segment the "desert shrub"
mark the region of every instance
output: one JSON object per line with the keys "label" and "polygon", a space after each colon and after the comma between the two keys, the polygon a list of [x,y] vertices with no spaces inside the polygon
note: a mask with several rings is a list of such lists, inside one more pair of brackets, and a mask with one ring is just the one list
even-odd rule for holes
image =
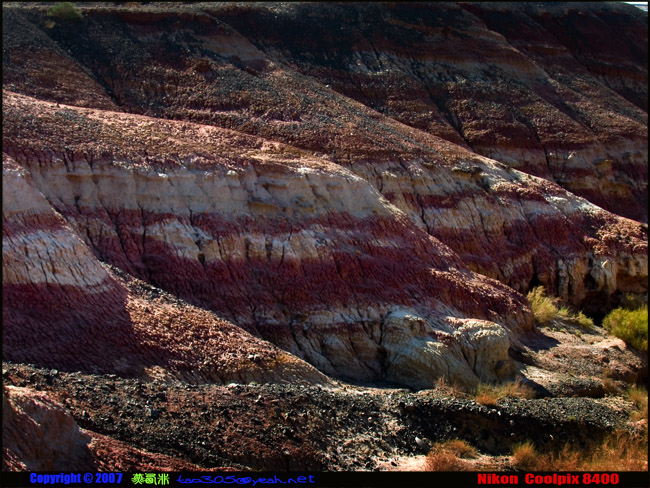
{"label": "desert shrub", "polygon": [[515,468],[525,471],[532,471],[538,469],[540,457],[531,441],[525,441],[527,442],[515,444],[512,448],[512,463]]}
{"label": "desert shrub", "polygon": [[567,307],[558,308],[557,299],[547,296],[545,288],[541,286],[533,289],[526,295],[530,303],[534,318],[538,325],[549,325],[555,319],[561,319],[578,325],[584,329],[591,329],[594,325],[593,320],[585,315],[582,311],[575,312]]}
{"label": "desert shrub", "polygon": [[465,393],[462,388],[458,385],[448,382],[445,377],[440,377],[435,384],[435,388],[437,392],[441,393],[446,396],[457,397],[463,397]]}
{"label": "desert shrub", "polygon": [[648,312],[647,305],[635,310],[629,310],[622,308],[618,308],[611,311],[603,320],[603,325],[606,330],[618,337],[633,347],[641,351],[647,352],[648,348]]}
{"label": "desert shrub", "polygon": [[56,4],[47,11],[47,16],[67,21],[74,21],[81,20],[82,16],[73,5],[69,2],[61,2]]}
{"label": "desert shrub", "polygon": [[539,325],[548,325],[557,316],[559,311],[554,300],[546,295],[546,289],[542,286],[534,288],[527,294],[527,299],[529,300],[535,320]]}
{"label": "desert shrub", "polygon": [[632,420],[648,420],[648,393],[646,389],[642,387],[636,387],[634,386],[628,389],[627,394],[628,399],[634,403],[635,407],[630,416]]}
{"label": "desert shrub", "polygon": [[478,451],[466,441],[459,439],[454,439],[445,441],[441,444],[441,448],[450,452],[456,456],[463,459],[474,458],[478,456]]}
{"label": "desert shrub", "polygon": [[431,451],[427,456],[425,463],[425,470],[430,471],[465,471],[469,469],[466,462],[458,458],[451,453],[445,451],[441,452],[437,452]]}
{"label": "desert shrub", "polygon": [[584,448],[577,448],[570,444],[565,444],[562,450],[544,453],[539,452],[530,441],[513,446],[511,462],[513,468],[526,471],[643,471],[647,470],[647,436],[639,435],[632,435],[623,431],[619,431],[606,436],[603,440]]}
{"label": "desert shrub", "polygon": [[478,385],[475,396],[475,400],[482,405],[491,406],[497,405],[498,400],[501,398],[496,386],[482,383]]}
{"label": "desert shrub", "polygon": [[475,400],[482,405],[491,406],[496,405],[498,400],[506,397],[525,398],[535,398],[535,391],[530,387],[517,380],[518,381],[495,385],[491,384],[481,383],[477,386],[475,393]]}
{"label": "desert shrub", "polygon": [[477,457],[478,453],[476,449],[465,441],[458,439],[454,439],[436,443],[427,456],[425,463],[425,469],[429,471],[463,471],[471,469],[471,464],[464,460]]}

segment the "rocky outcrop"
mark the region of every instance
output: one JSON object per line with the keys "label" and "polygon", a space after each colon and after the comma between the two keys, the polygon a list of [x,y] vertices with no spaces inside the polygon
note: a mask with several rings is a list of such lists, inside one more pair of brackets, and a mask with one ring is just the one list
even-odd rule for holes
{"label": "rocky outcrop", "polygon": [[91,437],[81,431],[69,412],[60,404],[54,401],[45,393],[29,389],[3,385],[3,470],[36,471],[81,470],[93,468],[93,458],[88,446]]}
{"label": "rocky outcrop", "polygon": [[301,385],[199,385],[190,387],[181,383],[145,382],[139,380],[74,373],[50,372],[27,366],[9,365],[4,376],[18,385],[37,382],[53,399],[69,396],[66,407],[93,439],[88,446],[93,453],[105,455],[103,467],[160,466],[155,470],[180,469],[204,471],[216,468],[246,471],[297,471],[303,467],[313,471],[374,470],[395,456],[424,454],[423,440],[428,446],[451,437],[463,439],[485,454],[499,455],[502,463],[514,444],[532,440],[541,449],[554,446],[560,449],[567,443],[587,444],[598,440],[615,429],[625,429],[631,402],[613,398],[544,398],[537,399],[503,398],[496,405],[484,406],[465,396],[451,397],[440,390],[412,392],[387,388],[325,388]]}
{"label": "rocky outcrop", "polygon": [[[146,469],[168,471],[190,471],[207,470],[187,461],[159,453],[154,453],[137,448],[113,438],[80,428],[66,405],[56,401],[47,393],[29,388],[12,386],[3,386],[3,470],[15,471],[100,471]],[[70,403],[70,395],[68,391],[62,395],[66,403]],[[84,411],[86,419],[90,415]]]}

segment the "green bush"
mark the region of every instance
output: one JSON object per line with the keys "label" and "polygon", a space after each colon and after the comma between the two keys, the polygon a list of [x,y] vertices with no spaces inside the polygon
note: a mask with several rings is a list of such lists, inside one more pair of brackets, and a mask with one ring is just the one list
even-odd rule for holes
{"label": "green bush", "polygon": [[618,337],[636,349],[647,352],[648,348],[648,310],[647,305],[634,310],[629,310],[622,308],[618,308],[611,311],[603,320],[603,325],[606,330]]}
{"label": "green bush", "polygon": [[69,2],[60,2],[55,5],[48,10],[47,16],[67,21],[77,21],[82,19],[81,15],[73,5]]}

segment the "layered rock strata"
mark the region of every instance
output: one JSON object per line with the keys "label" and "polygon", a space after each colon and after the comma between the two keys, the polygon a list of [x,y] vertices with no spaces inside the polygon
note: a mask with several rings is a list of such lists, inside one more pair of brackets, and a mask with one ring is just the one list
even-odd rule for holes
{"label": "layered rock strata", "polygon": [[[642,220],[647,209],[647,113],[637,106],[647,65],[636,39],[626,52],[624,72],[629,90],[620,94],[612,89],[624,82],[598,81],[586,67],[580,67],[582,86],[568,76],[581,61],[574,56],[571,46],[557,45],[560,55],[547,57],[546,66],[520,45],[487,26],[504,29],[510,16],[545,35],[538,42],[551,42],[548,22],[528,7],[463,6],[424,6],[414,11],[377,5],[339,7],[271,5],[258,8],[198,5],[187,9],[154,5],[140,9],[86,9],[82,28],[73,30],[61,24],[47,30],[37,10],[7,10],[14,22],[7,24],[10,39],[31,39],[32,31],[48,31],[49,43],[38,37],[39,51],[67,52],[68,59],[98,80],[97,103],[89,102],[87,93],[71,82],[65,100],[34,77],[9,77],[11,89],[57,101],[76,100],[74,104],[104,108],[103,97],[109,95],[122,110],[170,119],[181,119],[230,128],[300,147],[350,170],[367,181],[422,228],[452,248],[473,269],[523,292],[538,284],[577,306],[599,299],[604,312],[621,276],[625,292],[646,289],[636,270],[620,264],[610,270],[612,249],[597,253],[570,236],[574,231],[594,239],[592,218],[602,234],[630,234],[635,243],[646,239],[640,228],[596,211],[597,217],[587,217],[573,205],[559,204],[566,218],[536,208],[537,191],[520,193],[501,183],[514,181],[553,194],[554,186],[507,171],[510,166],[556,181],[602,206]],[[463,136],[453,137],[453,131],[403,120],[398,114],[411,113],[435,118],[433,107],[443,104]],[[433,92],[424,105],[432,109],[385,110],[381,104],[418,92],[412,84]],[[643,22],[622,8],[604,7],[584,15],[629,17],[636,31],[642,32]],[[435,134],[507,163],[502,167],[429,134]],[[356,95],[352,88],[369,82],[386,88],[370,98]],[[10,41],[9,68],[18,70],[13,60],[26,52],[25,42]],[[326,31],[335,24],[351,42],[341,47]],[[553,9],[547,14],[557,19],[574,18],[574,10]],[[322,33],[317,46],[297,35],[313,31]],[[624,252],[632,268],[646,266],[635,262],[634,244]],[[367,36],[380,31],[385,39],[375,47]],[[21,22],[32,25],[28,35],[13,32]],[[434,53],[432,59],[412,59],[416,53]],[[581,32],[587,42],[592,31]],[[402,49],[390,39],[401,39]],[[515,201],[524,199],[523,211]]]}
{"label": "layered rock strata", "polygon": [[[359,469],[372,469],[379,454],[413,453],[423,439],[467,438],[489,453],[505,452],[525,434],[548,448],[567,439],[595,442],[614,427],[627,429],[624,413],[614,399],[501,400],[498,412],[466,399],[437,398],[390,389],[396,385],[428,390],[441,379],[465,387],[519,376],[548,396],[603,396],[605,370],[616,382],[644,381],[648,362],[592,329],[577,338],[536,330],[525,292],[541,284],[566,303],[598,315],[608,311],[627,293],[647,293],[647,181],[647,14],[617,4],[318,4],[144,3],[137,5],[76,4],[79,20],[47,14],[49,5],[13,3],[3,5],[3,361],[3,441],[3,468],[15,470]],[[382,386],[379,392],[346,385],[334,378]]]}
{"label": "layered rock strata", "polygon": [[[59,288],[71,285],[88,295],[90,288],[83,280],[102,283],[101,298],[72,300],[82,308],[77,314],[70,302],[56,310],[62,328],[81,328],[101,344],[128,343],[120,355],[128,365],[130,356],[149,356],[141,339],[127,340],[134,313],[124,313],[125,286],[97,262],[96,257],[203,308],[207,308],[307,360],[327,373],[359,379],[389,379],[425,388],[441,375],[450,375],[464,384],[508,374],[508,328],[514,336],[532,323],[525,300],[502,285],[468,271],[452,251],[422,231],[364,180],[333,164],[283,146],[229,131],[185,123],[156,121],[155,127],[167,135],[165,151],[150,142],[152,118],[69,108],[57,112],[55,105],[10,95],[6,99],[8,110],[5,167],[6,179],[5,230],[5,316],[12,325],[4,330],[10,360],[28,361],[31,357],[21,338],[50,327],[51,340],[63,345],[65,335],[32,302],[38,281],[48,283],[38,304],[46,314],[71,291]],[[147,334],[160,320],[174,333],[152,338],[170,353],[181,356],[188,338],[173,336],[184,330],[172,308],[160,315],[144,301],[137,316]],[[45,219],[47,215],[54,223],[49,234],[68,232],[71,243],[56,254],[62,235],[38,242],[28,224],[29,218]],[[23,147],[22,122],[11,115],[32,112],[36,137]],[[484,334],[467,333],[461,322],[467,316],[486,320]],[[53,123],[67,142],[64,152],[57,143],[49,144],[42,131],[55,131]],[[489,344],[491,353],[476,359],[471,351]],[[46,360],[65,362],[66,350],[58,350]],[[26,273],[19,263],[26,258],[37,271]],[[102,369],[134,373],[115,364]],[[104,364],[108,357],[96,357],[93,364]],[[85,126],[96,128],[92,135],[83,133]],[[186,322],[195,326],[199,319],[187,317]],[[212,333],[212,327],[189,327]],[[111,130],[111,122],[117,123],[121,131]],[[40,277],[38,270],[55,270]],[[78,115],[80,124],[69,124]]]}
{"label": "layered rock strata", "polygon": [[[335,376],[367,380],[385,379],[423,388],[442,375],[464,384],[506,376],[512,371],[507,352],[511,342],[532,325],[525,299],[499,283],[470,272],[462,261],[474,265],[466,253],[457,254],[415,224],[414,219],[384,198],[370,183],[344,167],[289,146],[209,126],[52,104],[6,92],[4,141],[7,203],[5,207],[5,300],[10,326],[4,332],[12,360],[29,361],[22,335],[47,333],[53,304],[62,304],[70,285],[102,297],[78,300],[79,308],[55,309],[65,329],[80,327],[97,340],[97,331],[106,331],[105,343],[128,342],[122,355],[129,366],[114,363],[101,370],[136,373],[128,368],[147,362],[160,347],[128,331],[132,322],[142,322],[145,331],[162,319],[170,332],[162,330],[166,364],[178,361],[187,339],[173,335],[183,330],[173,307],[158,315],[155,308],[133,318],[125,285],[95,259],[99,259],[249,330]],[[439,232],[471,235],[468,216],[495,240],[531,239],[531,246],[506,244],[500,252],[532,253],[535,274],[564,290],[565,295],[579,302],[590,292],[608,297],[617,291],[641,287],[648,268],[639,224],[613,216],[551,184],[449,146],[440,146],[448,158],[402,166],[417,187],[416,171],[423,167],[422,191],[452,191],[428,209],[423,221]],[[469,207],[463,198],[455,203],[452,195],[464,186],[482,189],[467,199],[482,202]],[[37,283],[46,283],[42,316],[33,305]],[[72,358],[51,328],[52,341],[63,347],[49,358]],[[626,240],[607,241],[613,231],[626,233]],[[50,235],[29,223],[41,218]],[[456,247],[471,246],[480,236],[460,241]],[[559,251],[563,251],[566,267],[557,271]],[[465,156],[476,165],[468,168],[459,160]],[[88,363],[104,364],[107,357],[97,357]],[[553,275],[544,275],[544,257]],[[494,215],[490,221],[480,215],[487,210]],[[441,228],[429,219],[437,213]],[[524,265],[530,267],[531,255],[525,254]],[[399,199],[408,208],[403,189]],[[27,258],[27,273],[19,263]],[[488,195],[486,184],[497,191]],[[130,356],[149,359],[129,361]]]}
{"label": "layered rock strata", "polygon": [[[372,158],[395,150],[395,128],[385,117],[448,140],[517,169],[552,180],[604,208],[628,217],[647,222],[647,14],[626,4],[492,4],[466,2],[422,5],[362,4],[351,5],[313,4],[220,5],[197,3],[191,6],[153,4],[136,8],[85,8],[83,21],[74,26],[61,22],[48,29],[42,11],[7,9],[4,33],[6,86],[26,94],[61,102],[104,108],[114,105],[131,112],[201,122],[236,129],[332,155],[337,162]],[[66,90],[51,81],[66,72]],[[354,99],[373,111],[350,104]]]}
{"label": "layered rock strata", "polygon": [[604,208],[634,219],[647,220],[647,15],[627,5],[480,3],[465,2],[457,4],[388,5],[326,6],[273,6],[263,9],[241,7],[206,10],[233,27],[274,62],[293,69],[396,120],[464,146],[522,171],[549,179]]}
{"label": "layered rock strata", "polygon": [[287,381],[328,382],[324,376],[305,363],[204,310],[196,308],[101,263],[77,233],[33,185],[29,174],[5,154],[3,162],[3,357],[7,360],[24,363],[42,364],[59,369],[117,373],[127,376],[158,378],[175,377],[191,382],[266,381]]}

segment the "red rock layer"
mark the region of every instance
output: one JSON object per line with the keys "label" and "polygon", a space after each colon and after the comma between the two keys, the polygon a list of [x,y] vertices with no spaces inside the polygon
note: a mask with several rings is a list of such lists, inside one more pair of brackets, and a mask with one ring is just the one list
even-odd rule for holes
{"label": "red rock layer", "polygon": [[[492,369],[507,352],[508,339],[493,322],[509,328],[511,341],[532,321],[523,298],[500,284],[469,272],[463,263],[523,289],[536,278],[575,302],[641,288],[648,269],[639,225],[611,215],[549,183],[500,167],[493,162],[440,143],[437,164],[417,160],[401,164],[356,164],[357,173],[380,170],[388,182],[383,188],[395,205],[390,204],[365,180],[338,165],[287,146],[217,128],[103,111],[65,107],[6,93],[4,147],[21,165],[6,157],[18,183],[32,185],[42,192],[40,212],[27,211],[16,196],[8,208],[7,240],[23,236],[24,215],[62,215],[96,257],[200,307],[208,309],[298,355],[328,373],[363,379],[388,378],[420,387],[428,386],[442,367],[433,351],[441,347],[464,381],[501,374]],[[115,305],[112,324],[121,324],[119,337],[136,336],[129,347],[153,348],[134,364],[148,363],[154,355],[176,370],[190,370],[212,350],[191,336],[196,332],[202,336],[227,325],[204,325],[201,316],[182,307],[142,313],[147,301],[136,301],[120,282],[115,296],[79,300],[79,312],[70,306],[61,328],[92,318],[88,325],[106,323],[99,318]],[[15,284],[9,280],[7,317],[16,325],[9,330],[12,351],[20,351],[21,333],[29,336],[45,323],[48,307],[42,316],[28,315],[21,306],[35,299],[34,280],[15,271],[10,252],[7,270],[18,274]],[[470,370],[463,349],[480,347],[466,331],[480,324],[495,335],[493,362]],[[140,323],[144,331],[157,330],[151,341],[128,330],[131,323]],[[628,241],[604,239],[616,228],[626,231]],[[461,258],[430,234],[438,234],[461,251]],[[176,324],[186,321],[197,325],[183,334]],[[70,296],[72,290],[52,288],[51,295]],[[484,257],[498,252],[499,266]],[[480,320],[470,323],[453,321],[450,317]],[[13,244],[13,252],[20,256],[21,245]],[[414,224],[419,218],[428,233]],[[126,358],[137,352],[124,348]],[[215,362],[201,370],[214,371]],[[30,316],[32,329],[23,325]],[[27,356],[9,358],[25,362]],[[496,241],[502,249],[489,248]]]}
{"label": "red rock layer", "polygon": [[[585,282],[591,270],[616,252],[606,246],[594,247],[594,240],[604,229],[591,225],[598,221],[629,228],[627,232],[635,241],[620,257],[608,261],[615,264],[614,275],[627,276],[633,288],[642,287],[644,268],[644,238],[640,227],[592,208],[550,184],[504,170],[488,160],[478,158],[430,137],[430,144],[438,143],[436,153],[398,163],[356,163],[353,169],[375,185],[399,208],[430,233],[457,250],[473,269],[499,279],[510,286],[523,291],[538,281],[575,304],[583,303],[588,293],[604,293],[605,298],[618,289],[615,280],[598,279],[587,286]],[[7,124],[6,147],[27,161],[33,156],[44,163],[53,159],[71,167],[85,168],[73,179],[66,177],[67,191],[77,192],[79,198],[60,194],[55,199],[68,204],[63,214],[88,212],[82,199],[91,189],[73,189],[89,180],[83,176],[102,155],[109,156],[114,149],[104,143],[109,133],[112,143],[120,140],[117,158],[144,158],[143,168],[181,168],[190,161],[199,168],[207,169],[222,160],[233,174],[217,183],[218,188],[188,188],[181,200],[189,197],[196,214],[216,206],[199,202],[203,191],[217,192],[217,200],[223,201],[222,192],[233,195],[242,212],[257,211],[276,213],[314,213],[318,208],[311,189],[293,200],[282,197],[284,179],[281,159],[293,158],[292,149],[282,145],[272,148],[258,139],[199,126],[166,124],[164,132],[183,134],[172,143],[150,135],[153,120],[136,124],[132,118],[109,113],[103,121],[96,112],[67,110],[46,116],[47,105],[37,105],[25,99],[12,97],[6,112],[12,122]],[[264,175],[250,205],[241,201],[249,199],[247,182],[243,187],[239,179],[260,177],[248,159],[224,147],[225,143],[240,147],[269,147],[263,172],[271,171],[274,176]],[[30,134],[46,140],[48,131],[65,130],[70,116],[75,122],[76,131],[67,131],[68,153],[52,156],[57,144],[32,144],[25,148],[21,141]],[[104,254],[111,254],[119,266],[131,270],[128,260],[120,255],[138,252],[140,237],[126,236],[119,241],[124,249],[115,247],[117,242],[96,242]],[[89,195],[104,224],[89,233],[109,236],[127,215],[116,204],[107,210]],[[197,137],[211,143],[215,154],[229,155],[220,159],[206,152],[193,155],[191,139]],[[151,196],[140,202],[131,201],[131,207],[141,208],[139,220],[147,219]],[[559,226],[548,227],[549,236],[535,231],[541,215],[550,222],[560,222]],[[25,111],[38,113],[40,123],[28,128],[19,114]],[[129,123],[133,132],[128,142],[114,131],[117,125]],[[309,162],[340,173],[340,166],[312,158]],[[48,186],[40,173],[49,171],[44,167],[36,173],[41,189]],[[155,178],[146,177],[136,186],[157,185]],[[327,191],[333,191],[342,182],[330,182]],[[372,207],[375,196],[368,196],[364,205]],[[111,192],[109,180],[103,179],[107,196]],[[558,278],[558,274],[569,274],[563,285]],[[155,203],[174,215],[173,207]],[[59,193],[63,187],[43,191]],[[241,176],[235,168],[245,169]],[[101,141],[99,145],[88,140]],[[99,175],[92,180],[99,182]]]}
{"label": "red rock layer", "polygon": [[[608,4],[576,6],[516,4],[494,5],[444,3],[401,6],[379,4],[337,5],[255,5],[145,6],[137,9],[92,7],[84,10],[83,28],[71,32],[63,23],[47,28],[43,10],[6,8],[7,69],[9,89],[51,100],[109,109],[108,97],[122,110],[167,118],[191,120],[239,130],[327,154],[338,162],[394,160],[395,151],[430,145],[417,131],[436,135],[528,173],[547,178],[606,209],[637,220],[647,220],[647,15],[631,6]],[[56,73],[73,71],[62,85]],[[420,130],[407,133],[395,120]],[[36,60],[25,67],[23,59]]]}
{"label": "red rock layer", "polygon": [[3,386],[3,470],[24,471],[93,470],[94,466],[92,455],[88,448],[89,436],[81,431],[69,412],[61,405],[53,401],[47,394],[26,388],[10,387]]}
{"label": "red rock layer", "polygon": [[176,377],[192,382],[265,381],[297,381],[318,382],[327,381],[325,377],[306,364],[206,311],[167,297],[126,275],[122,278],[100,263],[67,223],[31,185],[31,178],[6,154],[3,159],[3,358],[9,361],[38,364],[59,369],[109,373],[141,377]]}
{"label": "red rock layer", "polygon": [[[116,322],[126,335],[131,321],[153,329],[158,322],[132,312],[130,285],[92,260],[96,258],[260,334],[331,373],[349,369],[358,378],[376,378],[399,362],[392,379],[414,377],[420,363],[430,375],[441,369],[434,354],[418,356],[434,343],[466,369],[461,350],[470,346],[465,331],[486,320],[508,327],[512,339],[532,321],[524,299],[501,285],[468,272],[468,267],[523,292],[538,283],[576,305],[595,304],[602,312],[623,292],[647,290],[647,243],[640,224],[612,215],[545,180],[533,178],[467,150],[487,147],[508,164],[557,179],[552,151],[563,160],[561,173],[594,200],[643,213],[636,200],[644,186],[642,135],[645,114],[632,104],[594,100],[619,96],[586,78],[584,89],[558,81],[497,35],[465,7],[424,5],[408,10],[380,5],[315,7],[287,6],[145,7],[139,10],[90,8],[84,11],[83,28],[46,27],[42,10],[9,8],[16,22],[6,24],[10,42],[6,62],[12,77],[4,93],[3,148],[26,174],[16,180],[42,193],[38,208],[25,213],[26,202],[14,196],[15,215],[6,212],[7,239],[12,245],[6,270],[11,303],[38,298],[43,282],[54,299],[32,318],[19,305],[6,315],[15,323],[43,329],[46,313],[75,287],[82,290],[62,328],[116,307]],[[79,65],[78,82],[63,81],[65,99],[17,60],[33,43],[36,63],[52,60],[44,76]],[[381,113],[373,100],[393,99],[393,93],[429,95],[414,105],[415,121]],[[346,80],[389,82],[387,91],[345,94]],[[281,39],[292,24],[320,34],[311,54],[300,51],[314,40]],[[19,266],[27,240],[41,251],[24,272]],[[178,340],[162,362],[189,365]],[[59,271],[48,250],[75,264]],[[396,330],[403,331],[410,357],[402,358]],[[601,125],[602,112],[609,106],[615,115],[611,125]],[[497,374],[488,364],[464,376]],[[77,270],[94,263],[91,283]],[[620,171],[638,182],[608,181]],[[31,224],[44,227],[38,238],[29,237]],[[54,243],[62,233],[69,244],[58,250]],[[326,34],[333,24],[340,25],[343,36]],[[449,317],[479,320],[461,326]],[[103,293],[84,298],[93,285]],[[614,153],[601,158],[605,141]],[[338,50],[342,38],[355,41]],[[15,346],[23,339],[14,326]],[[153,117],[106,110],[116,108]],[[594,177],[594,160],[603,176]],[[439,133],[460,146],[430,134]],[[88,75],[98,83],[82,83]]]}

